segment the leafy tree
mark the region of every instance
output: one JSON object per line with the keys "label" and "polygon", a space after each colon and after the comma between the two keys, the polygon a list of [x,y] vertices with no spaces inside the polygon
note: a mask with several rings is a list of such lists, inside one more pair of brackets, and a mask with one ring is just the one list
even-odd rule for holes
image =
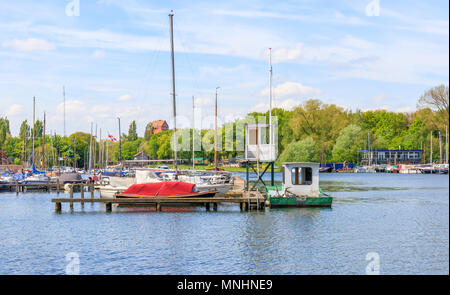
{"label": "leafy tree", "polygon": [[128,137],[127,137],[129,141],[134,141],[138,139],[136,124],[137,123],[133,120],[130,124],[129,128]]}
{"label": "leafy tree", "polygon": [[354,124],[350,124],[341,130],[339,137],[337,139],[333,149],[333,161],[337,162],[341,162],[345,161],[355,163],[357,159],[357,150],[362,148],[364,146],[364,142],[365,134],[360,126]]}
{"label": "leafy tree", "polygon": [[31,129],[29,125],[28,124],[27,120],[24,120],[21,125],[20,127],[19,136],[21,138],[29,138],[31,135]]}
{"label": "leafy tree", "polygon": [[146,126],[144,133],[144,139],[145,141],[149,141],[152,135],[153,135],[154,129],[152,125],[152,122],[149,122]]}
{"label": "leafy tree", "polygon": [[280,156],[279,161],[280,163],[293,161],[294,162],[319,162],[319,150],[316,146],[315,140],[311,137],[306,138],[299,141],[293,142],[288,145]]}
{"label": "leafy tree", "polygon": [[430,108],[436,111],[441,115],[442,115],[443,121],[448,122],[449,120],[449,90],[448,86],[442,84],[426,91],[419,99],[417,105],[418,108]]}

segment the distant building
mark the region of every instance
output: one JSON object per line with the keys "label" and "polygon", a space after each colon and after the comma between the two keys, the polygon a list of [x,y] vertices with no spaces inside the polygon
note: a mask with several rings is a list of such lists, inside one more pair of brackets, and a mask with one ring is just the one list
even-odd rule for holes
{"label": "distant building", "polygon": [[162,131],[168,130],[170,128],[165,120],[156,120],[158,121],[153,121],[151,126],[153,127],[153,134],[156,134]]}
{"label": "distant building", "polygon": [[133,156],[134,160],[148,160],[151,158],[142,151],[140,152],[139,152]]}
{"label": "distant building", "polygon": [[423,162],[423,150],[362,150],[358,151],[360,161],[362,165],[375,164],[393,164],[391,165],[400,164],[418,164]]}

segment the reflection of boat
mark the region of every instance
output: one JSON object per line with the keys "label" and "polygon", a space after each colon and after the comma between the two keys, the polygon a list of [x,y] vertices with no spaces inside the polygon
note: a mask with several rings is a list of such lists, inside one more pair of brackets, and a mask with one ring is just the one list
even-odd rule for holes
{"label": "reflection of boat", "polygon": [[267,198],[271,207],[331,207],[332,203],[332,197],[326,194],[322,193],[319,187],[319,168],[317,163],[283,163],[283,179],[282,186],[266,186],[267,192]]}
{"label": "reflection of boat", "polygon": [[167,182],[161,182],[138,184],[133,184],[126,190],[120,193],[114,195],[118,198],[150,198],[154,197],[175,198],[205,197],[213,197],[218,192],[214,190],[203,192],[199,192],[196,187],[195,184],[178,181],[171,181]]}

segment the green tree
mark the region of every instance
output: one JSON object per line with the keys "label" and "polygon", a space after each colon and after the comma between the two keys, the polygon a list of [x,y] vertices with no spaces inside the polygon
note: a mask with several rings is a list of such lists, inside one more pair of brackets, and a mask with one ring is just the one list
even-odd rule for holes
{"label": "green tree", "polygon": [[319,150],[316,146],[315,140],[311,137],[307,137],[299,141],[293,142],[288,145],[280,156],[279,161],[280,163],[285,162],[319,162]]}
{"label": "green tree", "polygon": [[129,128],[128,137],[127,137],[129,141],[134,141],[138,139],[137,131],[136,122],[133,120],[130,124]]}
{"label": "green tree", "polygon": [[340,134],[336,141],[336,143],[333,148],[333,152],[332,153],[334,162],[341,162],[348,161],[346,162],[356,163],[357,157],[357,150],[362,148],[364,145],[365,134],[360,126],[354,124],[350,124],[341,130]]}

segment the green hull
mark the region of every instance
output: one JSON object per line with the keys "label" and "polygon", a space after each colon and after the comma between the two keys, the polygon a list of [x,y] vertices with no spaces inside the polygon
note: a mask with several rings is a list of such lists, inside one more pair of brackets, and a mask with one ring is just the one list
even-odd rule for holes
{"label": "green hull", "polygon": [[[270,207],[331,207],[332,203],[332,197],[324,195],[317,197],[274,197],[267,194],[267,200],[269,201]],[[282,192],[282,187],[280,186],[274,187],[276,186],[267,186],[267,191],[275,191]]]}

